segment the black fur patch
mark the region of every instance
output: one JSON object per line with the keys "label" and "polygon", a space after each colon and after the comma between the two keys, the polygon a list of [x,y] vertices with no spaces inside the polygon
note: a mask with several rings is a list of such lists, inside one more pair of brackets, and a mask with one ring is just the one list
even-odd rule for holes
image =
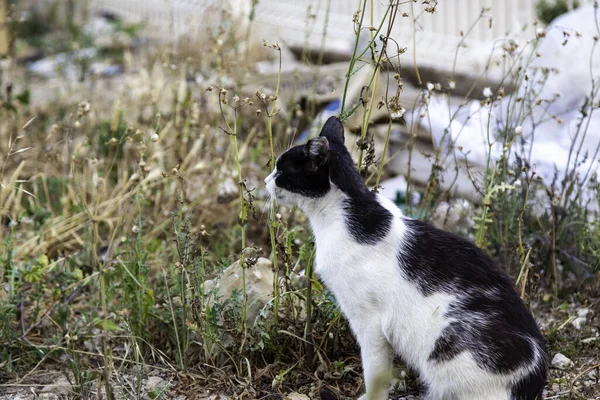
{"label": "black fur patch", "polygon": [[[431,225],[418,220],[404,219],[407,229],[407,243],[398,257],[399,264],[408,278],[417,284],[424,296],[442,292],[462,295],[460,300],[450,306],[445,316],[455,320],[442,333],[429,357],[433,361],[441,362],[450,360],[466,350],[473,354],[480,367],[494,373],[507,373],[533,361],[535,354],[533,340],[543,352],[546,345],[533,317],[519,297],[510,278],[496,266],[492,259],[482,250],[466,239],[438,229]],[[542,392],[545,380],[546,361],[543,353],[539,373],[531,375],[532,386],[528,386],[527,390]],[[512,391],[525,400],[524,390],[515,385]]]}
{"label": "black fur patch", "polygon": [[312,198],[316,198],[324,196],[330,190],[329,169],[326,164],[315,170],[312,158],[308,151],[306,146],[300,145],[290,149],[280,156],[276,164],[278,174],[275,179],[276,185],[288,191]]}
{"label": "black fur patch", "polygon": [[511,400],[542,400],[543,398],[542,393],[546,383],[545,375],[538,373],[531,373],[523,378],[514,385],[511,391]]}
{"label": "black fur patch", "polygon": [[355,166],[350,154],[344,144],[344,134],[343,127],[337,118],[331,116],[322,129],[321,136],[328,138],[330,150],[330,181],[348,196],[345,206],[347,221],[347,227],[354,240],[362,244],[376,244],[389,233],[391,228],[392,214],[378,203],[375,194],[368,189]]}
{"label": "black fur patch", "polygon": [[363,198],[351,198],[346,201],[345,208],[347,215],[347,226],[354,240],[360,243],[373,245],[377,243],[387,235],[391,227],[392,216],[390,212],[379,204],[375,199]]}
{"label": "black fur patch", "polygon": [[[319,137],[326,137],[329,151],[327,157],[323,157],[317,149],[316,143],[296,146],[284,153],[277,161],[277,168],[279,175],[274,179],[277,186],[291,192],[312,198],[320,198],[329,192],[331,182],[348,196],[344,206],[346,213],[346,226],[351,235],[360,244],[375,244],[388,234],[391,227],[392,214],[377,202],[375,195],[369,190],[358,172],[350,155],[344,144],[344,133],[342,123],[335,117],[331,117],[325,124]],[[320,156],[319,162],[314,162],[316,156]],[[318,165],[316,171],[314,165]]]}

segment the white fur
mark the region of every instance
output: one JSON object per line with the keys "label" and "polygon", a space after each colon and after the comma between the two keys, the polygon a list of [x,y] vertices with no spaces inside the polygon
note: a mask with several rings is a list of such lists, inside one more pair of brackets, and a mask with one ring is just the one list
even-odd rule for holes
{"label": "white fur", "polygon": [[508,400],[510,396],[508,388],[509,384],[525,374],[529,367],[507,376],[488,373],[478,367],[472,355],[465,352],[446,362],[430,362],[428,358],[443,330],[452,320],[443,316],[450,304],[460,300],[459,295],[440,293],[424,296],[417,286],[406,278],[398,265],[397,256],[403,249],[403,242],[409,234],[400,210],[388,199],[378,195],[378,201],[394,215],[391,229],[388,235],[375,245],[359,244],[350,235],[345,225],[342,204],[345,194],[333,185],[327,195],[319,199],[311,199],[283,190],[275,185],[275,170],[265,181],[269,193],[279,201],[298,205],[308,215],[316,240],[316,271],[325,284],[332,290],[341,309],[346,316],[360,345],[367,394],[360,399],[387,399],[393,354],[399,354],[407,364],[418,372],[421,378],[429,387],[428,400]]}

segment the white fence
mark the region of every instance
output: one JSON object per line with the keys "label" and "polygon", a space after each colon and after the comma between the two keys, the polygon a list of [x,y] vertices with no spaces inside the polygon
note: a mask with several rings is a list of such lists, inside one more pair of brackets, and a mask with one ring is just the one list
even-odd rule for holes
{"label": "white fence", "polygon": [[[495,44],[508,33],[518,32],[527,24],[531,25],[535,18],[535,5],[538,0],[440,0],[435,13],[431,14],[424,11],[429,5],[422,2],[400,1],[400,13],[407,12],[409,17],[398,16],[392,35],[402,47],[406,47],[405,62],[411,63],[416,55],[419,64],[445,69],[452,67],[457,49],[462,39],[461,32],[468,35],[467,39],[468,47],[460,47],[457,71],[467,74],[480,74],[489,63],[488,59]],[[256,8],[255,23],[270,41],[279,40],[291,46],[303,46],[307,43],[311,49],[320,49],[323,41],[323,30],[328,29],[324,46],[325,50],[340,53],[350,53],[354,35],[352,17],[363,0],[259,0]],[[252,0],[88,0],[91,10],[109,10],[118,14],[147,21],[156,35],[170,40],[184,34],[202,35],[205,27],[214,21],[214,11],[226,9],[235,17],[238,25],[242,26],[247,23]],[[373,11],[375,24],[382,17],[388,4],[388,0],[373,0]],[[365,21],[370,22],[371,0],[368,0]],[[490,10],[480,19],[481,11],[484,7]],[[413,16],[418,16],[417,21],[413,25]]]}

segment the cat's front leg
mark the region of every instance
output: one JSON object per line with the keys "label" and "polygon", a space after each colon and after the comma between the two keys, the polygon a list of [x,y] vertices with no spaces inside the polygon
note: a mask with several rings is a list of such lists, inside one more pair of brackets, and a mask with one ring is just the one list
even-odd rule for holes
{"label": "cat's front leg", "polygon": [[392,372],[393,351],[390,345],[381,333],[371,333],[363,335],[359,342],[361,349],[361,354],[366,392],[359,400],[384,400],[388,399],[388,395]]}

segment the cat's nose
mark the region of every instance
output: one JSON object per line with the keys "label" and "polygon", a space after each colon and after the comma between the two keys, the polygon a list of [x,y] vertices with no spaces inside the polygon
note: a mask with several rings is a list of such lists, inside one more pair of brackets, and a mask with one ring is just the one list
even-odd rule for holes
{"label": "cat's nose", "polygon": [[273,173],[269,174],[264,180],[265,184],[267,184],[271,181],[273,177]]}

